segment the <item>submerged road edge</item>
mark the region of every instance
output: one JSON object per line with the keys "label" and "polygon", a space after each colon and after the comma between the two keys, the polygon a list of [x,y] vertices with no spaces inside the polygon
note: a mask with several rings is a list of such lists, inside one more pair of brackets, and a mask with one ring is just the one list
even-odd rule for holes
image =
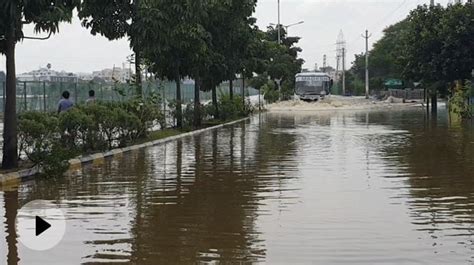
{"label": "submerged road edge", "polygon": [[[69,170],[76,170],[81,169],[84,164],[95,163],[102,161],[106,158],[149,147],[158,145],[194,135],[200,134],[207,131],[210,131],[238,123],[248,120],[253,116],[249,116],[244,118],[221,124],[172,136],[157,140],[147,142],[122,148],[113,149],[105,152],[95,153],[90,155],[80,156],[69,160]],[[15,184],[25,180],[30,179],[41,172],[41,167],[35,165],[34,167],[4,174],[0,174],[0,186]]]}

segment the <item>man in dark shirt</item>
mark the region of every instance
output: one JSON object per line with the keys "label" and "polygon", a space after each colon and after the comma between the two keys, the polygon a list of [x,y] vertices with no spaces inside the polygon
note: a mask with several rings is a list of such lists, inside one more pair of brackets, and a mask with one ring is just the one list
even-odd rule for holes
{"label": "man in dark shirt", "polygon": [[74,106],[74,103],[68,98],[70,98],[70,94],[68,91],[64,91],[62,94],[62,99],[59,101],[58,106],[58,114],[69,110],[70,109]]}

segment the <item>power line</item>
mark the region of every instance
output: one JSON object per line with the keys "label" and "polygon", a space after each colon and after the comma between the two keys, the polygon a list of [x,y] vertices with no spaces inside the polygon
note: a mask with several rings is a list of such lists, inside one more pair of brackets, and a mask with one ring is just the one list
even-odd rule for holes
{"label": "power line", "polygon": [[[382,27],[383,27],[382,23],[384,22],[390,17],[398,11],[406,4],[408,3],[408,0],[404,0],[404,1],[389,13],[386,15],[380,20],[376,23],[375,23],[371,26],[368,28],[373,28],[377,25],[382,25]],[[358,40],[359,36],[357,36],[352,40],[348,42],[348,45],[353,43]],[[378,30],[375,30],[376,31],[378,31],[379,28],[375,28]],[[373,31],[374,32],[374,29]]]}

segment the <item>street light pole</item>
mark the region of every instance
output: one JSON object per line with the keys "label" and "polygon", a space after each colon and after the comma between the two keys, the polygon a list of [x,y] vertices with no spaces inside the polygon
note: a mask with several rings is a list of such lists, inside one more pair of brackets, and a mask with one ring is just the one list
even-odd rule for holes
{"label": "street light pole", "polygon": [[304,22],[305,21],[302,21],[292,24],[284,26],[283,24],[283,28],[284,27],[286,32],[286,36],[289,36],[288,29],[293,26],[303,24]]}
{"label": "street light pole", "polygon": [[288,37],[288,29],[293,26],[299,25],[304,23],[304,21],[301,21],[299,22],[287,25],[281,25],[279,26],[275,24],[276,23],[270,23],[270,26],[274,26],[276,27],[278,26],[278,34],[279,38],[278,39],[278,43],[281,44],[281,37],[280,33],[281,34],[280,30],[281,28],[285,28],[286,34]]}

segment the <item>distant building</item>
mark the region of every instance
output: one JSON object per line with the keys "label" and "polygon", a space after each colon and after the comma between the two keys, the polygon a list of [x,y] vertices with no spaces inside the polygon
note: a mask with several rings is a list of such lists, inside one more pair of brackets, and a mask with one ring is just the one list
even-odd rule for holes
{"label": "distant building", "polygon": [[325,67],[321,67],[320,66],[319,71],[327,73],[335,72],[337,70],[335,69],[331,66],[327,66]]}
{"label": "distant building", "polygon": [[327,67],[320,67],[320,71],[328,74],[332,80],[338,80],[341,75],[342,75],[342,71],[340,70],[338,74],[336,73],[336,69],[330,66],[325,66]]}
{"label": "distant building", "polygon": [[102,79],[106,82],[113,82],[126,83],[131,81],[132,77],[132,72],[131,68],[127,68],[125,64],[123,64],[123,67],[114,67],[111,69],[104,69],[100,71],[95,71],[92,73],[92,77],[90,80],[98,79]]}
{"label": "distant building", "polygon": [[78,81],[78,76],[73,73],[62,71],[59,72],[51,69],[51,64],[49,64],[45,67],[41,67],[40,69],[25,73],[21,74],[17,76],[18,81],[36,81],[57,82],[65,82],[74,83]]}
{"label": "distant building", "polygon": [[1,71],[0,72],[0,83],[3,82],[5,82],[6,78],[6,76],[5,72]]}
{"label": "distant building", "polygon": [[81,81],[92,81],[94,78],[92,74],[90,73],[77,73],[78,79]]}

